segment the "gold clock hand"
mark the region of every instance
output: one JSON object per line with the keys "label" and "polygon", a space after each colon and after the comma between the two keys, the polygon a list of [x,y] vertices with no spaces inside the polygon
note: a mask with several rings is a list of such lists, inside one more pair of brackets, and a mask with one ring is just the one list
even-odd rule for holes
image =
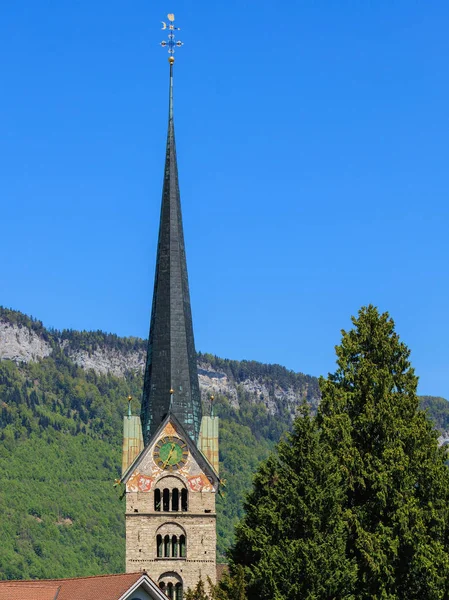
{"label": "gold clock hand", "polygon": [[171,447],[170,451],[165,462],[164,463],[162,468],[165,468],[169,461],[174,450],[175,446],[174,442]]}

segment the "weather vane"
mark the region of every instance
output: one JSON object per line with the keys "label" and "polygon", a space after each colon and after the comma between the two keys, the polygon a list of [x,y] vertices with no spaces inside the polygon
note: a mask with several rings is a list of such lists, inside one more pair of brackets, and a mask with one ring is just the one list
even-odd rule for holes
{"label": "weather vane", "polygon": [[168,52],[170,56],[168,61],[172,64],[174,62],[174,58],[175,48],[183,46],[183,42],[178,40],[177,42],[175,39],[175,31],[179,31],[181,29],[174,25],[175,18],[174,14],[168,14],[167,17],[170,23],[162,22],[162,30],[168,29],[168,41],[162,41],[161,44],[162,48],[168,47]]}

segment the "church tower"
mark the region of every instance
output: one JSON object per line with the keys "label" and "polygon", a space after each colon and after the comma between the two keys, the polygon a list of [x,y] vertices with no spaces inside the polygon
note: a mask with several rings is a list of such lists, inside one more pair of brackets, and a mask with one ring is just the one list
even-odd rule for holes
{"label": "church tower", "polygon": [[202,417],[201,399],[198,379],[182,221],[174,129],[173,90],[174,50],[183,44],[175,39],[174,15],[170,14],[163,28],[168,30],[168,41],[161,43],[169,50],[169,115],[155,279],[147,357],[140,419],[129,414],[124,417],[123,469],[121,481],[126,487],[126,572],[145,570],[173,600],[182,600],[184,591],[195,586],[200,579],[216,581],[216,522],[215,499],[219,484],[218,471],[218,417]]}

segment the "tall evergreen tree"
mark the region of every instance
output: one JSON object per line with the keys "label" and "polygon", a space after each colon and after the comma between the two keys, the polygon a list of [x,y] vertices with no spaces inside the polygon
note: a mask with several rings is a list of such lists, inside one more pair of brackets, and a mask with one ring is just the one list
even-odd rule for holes
{"label": "tall evergreen tree", "polygon": [[244,567],[247,586],[247,596],[249,600],[293,599],[310,600],[320,598],[352,598],[350,591],[356,570],[345,554],[345,529],[341,507],[343,503],[341,477],[335,457],[323,450],[315,419],[310,417],[307,409],[303,406],[300,416],[296,419],[293,433],[277,446],[277,450],[259,469],[256,475],[253,488],[245,504],[246,514],[236,530],[236,542],[231,552],[231,571],[236,573],[238,564]]}
{"label": "tall evergreen tree", "polygon": [[426,416],[418,407],[417,378],[409,361],[410,351],[399,339],[388,313],[380,314],[374,306],[368,306],[360,310],[357,318],[353,318],[354,329],[342,332],[342,343],[337,348],[337,371],[326,380],[321,379],[322,400],[317,418],[324,441],[338,459],[342,480],[346,487],[344,504],[348,533],[347,557],[355,560],[358,572],[354,594],[357,599],[402,599],[439,600],[448,597],[448,570],[447,511],[449,483],[446,452],[437,446],[437,436]]}

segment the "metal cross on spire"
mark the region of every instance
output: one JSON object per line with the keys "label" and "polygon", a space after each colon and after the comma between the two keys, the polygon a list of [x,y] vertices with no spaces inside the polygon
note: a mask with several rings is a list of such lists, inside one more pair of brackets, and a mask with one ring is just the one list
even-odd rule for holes
{"label": "metal cross on spire", "polygon": [[161,44],[162,48],[168,47],[169,59],[171,63],[175,60],[173,56],[175,52],[175,48],[183,46],[183,42],[179,40],[175,41],[175,31],[179,31],[181,29],[175,26],[174,23],[175,18],[174,14],[168,14],[167,16],[169,23],[162,22],[162,30],[168,29],[168,41],[162,41]]}

